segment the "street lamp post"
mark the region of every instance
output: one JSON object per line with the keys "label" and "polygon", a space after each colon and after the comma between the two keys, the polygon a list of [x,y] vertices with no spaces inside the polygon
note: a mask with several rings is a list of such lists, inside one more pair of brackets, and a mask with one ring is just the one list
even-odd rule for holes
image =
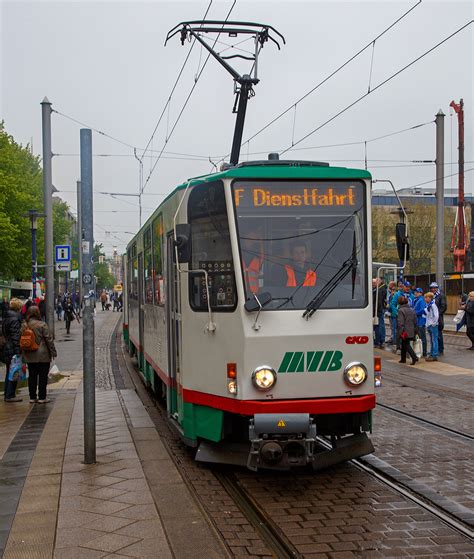
{"label": "street lamp post", "polygon": [[37,257],[36,244],[37,222],[38,217],[43,217],[46,215],[44,213],[40,213],[34,209],[30,209],[24,217],[29,217],[31,225],[32,252],[32,282],[33,300],[36,299],[36,293],[37,271]]}

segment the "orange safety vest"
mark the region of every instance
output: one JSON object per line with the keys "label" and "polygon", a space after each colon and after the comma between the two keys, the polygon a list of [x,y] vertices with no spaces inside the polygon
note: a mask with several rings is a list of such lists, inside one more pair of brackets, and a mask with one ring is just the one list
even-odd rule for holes
{"label": "orange safety vest", "polygon": [[242,261],[242,266],[244,271],[246,283],[253,294],[257,293],[259,288],[259,284],[258,282],[261,265],[261,258],[254,257],[251,261],[248,267],[246,265],[244,261]]}
{"label": "orange safety vest", "polygon": [[[293,268],[288,265],[284,265],[287,273],[287,280],[286,287],[295,287],[297,286],[295,273]],[[314,270],[308,269],[306,273],[305,279],[302,285],[305,286],[312,286],[316,285],[316,273]]]}

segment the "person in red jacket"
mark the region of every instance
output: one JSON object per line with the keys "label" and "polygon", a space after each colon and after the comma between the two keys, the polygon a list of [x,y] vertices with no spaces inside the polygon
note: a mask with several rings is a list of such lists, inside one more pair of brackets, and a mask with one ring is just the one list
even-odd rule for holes
{"label": "person in red jacket", "polygon": [[278,276],[277,283],[289,287],[303,286],[308,287],[316,285],[316,273],[312,264],[308,262],[308,252],[306,243],[300,240],[295,240],[290,245],[291,263],[283,265],[277,272]]}
{"label": "person in red jacket", "polygon": [[263,263],[263,252],[262,243],[258,231],[251,231],[244,237],[242,237],[242,266],[247,292],[249,291],[253,294],[257,294],[259,290],[259,284]]}

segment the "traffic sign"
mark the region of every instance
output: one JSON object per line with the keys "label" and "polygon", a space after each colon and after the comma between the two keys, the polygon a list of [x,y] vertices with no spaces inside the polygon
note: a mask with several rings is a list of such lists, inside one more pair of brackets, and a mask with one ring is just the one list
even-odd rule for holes
{"label": "traffic sign", "polygon": [[92,278],[91,274],[84,273],[82,277],[83,279],[83,284],[88,285],[92,283]]}
{"label": "traffic sign", "polygon": [[69,272],[71,269],[71,263],[69,262],[57,262],[55,266],[56,271],[61,272]]}
{"label": "traffic sign", "polygon": [[71,246],[69,245],[56,245],[55,248],[56,262],[69,262],[71,259]]}

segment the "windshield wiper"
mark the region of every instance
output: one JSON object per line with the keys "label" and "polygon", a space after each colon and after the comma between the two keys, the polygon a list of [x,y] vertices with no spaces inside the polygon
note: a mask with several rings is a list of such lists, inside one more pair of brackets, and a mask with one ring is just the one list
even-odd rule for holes
{"label": "windshield wiper", "polygon": [[326,284],[316,296],[310,301],[301,317],[308,319],[318,310],[327,298],[349,273],[352,269],[352,298],[354,298],[356,273],[358,263],[357,258],[357,253],[355,232],[354,230],[352,253],[351,258],[347,259],[336,273]]}

